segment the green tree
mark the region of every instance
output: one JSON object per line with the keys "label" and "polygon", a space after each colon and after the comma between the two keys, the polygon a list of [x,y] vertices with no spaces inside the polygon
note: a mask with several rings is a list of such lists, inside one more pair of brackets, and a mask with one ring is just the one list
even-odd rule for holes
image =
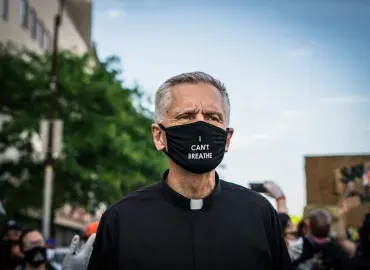
{"label": "green tree", "polygon": [[[54,208],[58,208],[67,202],[75,206],[83,206],[90,210],[97,202],[112,203],[131,191],[159,180],[166,166],[164,155],[156,151],[153,145],[150,129],[153,114],[141,106],[143,96],[137,88],[133,89],[124,88],[118,77],[121,71],[116,68],[119,60],[113,57],[104,62],[99,62],[88,54],[81,56],[65,51],[59,54],[59,87],[54,108],[57,118],[63,119],[63,156],[55,162],[55,175],[53,201]],[[20,50],[0,45],[0,114],[9,116],[0,129],[0,154],[10,147],[16,148],[19,155],[19,160],[0,160],[0,197],[4,202],[9,214],[28,207],[39,209],[42,204],[42,196],[44,173],[43,161],[35,159],[32,143],[32,136],[39,131],[40,120],[48,118],[50,107],[50,90],[48,86],[50,81],[51,55],[38,55],[30,51]],[[14,179],[25,179],[19,186],[12,184]]]}

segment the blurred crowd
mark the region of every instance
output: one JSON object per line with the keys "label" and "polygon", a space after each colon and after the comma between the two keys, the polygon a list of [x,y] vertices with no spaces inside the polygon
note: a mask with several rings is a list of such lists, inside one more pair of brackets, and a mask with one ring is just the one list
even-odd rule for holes
{"label": "blurred crowd", "polygon": [[[333,226],[334,218],[331,212],[323,208],[313,210],[297,224],[292,221],[289,215],[284,194],[281,188],[275,182],[268,181],[263,184],[267,194],[276,200],[277,209],[285,240],[294,270],[319,270],[324,269],[329,270],[370,270],[370,212],[365,215],[362,225],[357,229],[357,233],[350,232],[347,225],[347,215],[351,209],[344,201],[339,204],[339,226],[334,233]],[[47,269],[57,270],[61,269],[61,262],[54,261],[55,251],[55,246],[52,239],[44,239],[42,235],[37,229],[23,228],[15,220],[9,220],[1,236],[0,270]],[[90,236],[97,231],[100,222],[96,221],[88,225],[81,235],[81,249]]]}
{"label": "blurred crowd", "polygon": [[264,186],[268,195],[276,200],[277,208],[285,240],[292,263],[295,270],[358,270],[370,270],[370,212],[366,214],[360,227],[356,229],[357,233],[351,232],[347,225],[347,215],[352,208],[343,201],[339,203],[338,210],[338,219],[339,219],[337,231],[333,230],[334,217],[330,211],[324,208],[312,210],[296,225],[290,218],[286,203],[286,198],[281,188],[275,183],[271,181],[266,181]]}
{"label": "blurred crowd", "polygon": [[[56,249],[54,241],[51,239],[44,239],[44,238],[39,230],[34,228],[23,228],[20,224],[13,220],[9,220],[6,225],[1,235],[0,266],[0,270],[17,270],[28,269],[51,270],[62,270],[61,263],[63,257],[56,260]],[[99,222],[97,221],[89,224],[81,235],[81,244],[80,248],[82,248],[84,244],[92,234],[96,233]]]}

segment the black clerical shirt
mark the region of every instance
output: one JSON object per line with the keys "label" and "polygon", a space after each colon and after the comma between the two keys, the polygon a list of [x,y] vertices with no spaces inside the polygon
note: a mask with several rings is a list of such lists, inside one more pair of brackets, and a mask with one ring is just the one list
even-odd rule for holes
{"label": "black clerical shirt", "polygon": [[[146,270],[207,270],[229,270],[247,269],[254,270],[283,270],[290,269],[290,261],[277,214],[271,204],[261,195],[248,189],[219,179],[216,174],[216,186],[212,193],[201,201],[201,209],[192,210],[191,201],[171,189],[164,180],[158,183],[132,193],[119,201],[108,209],[104,214],[101,220],[87,270],[131,270],[135,269]],[[168,170],[164,176],[165,180]]]}

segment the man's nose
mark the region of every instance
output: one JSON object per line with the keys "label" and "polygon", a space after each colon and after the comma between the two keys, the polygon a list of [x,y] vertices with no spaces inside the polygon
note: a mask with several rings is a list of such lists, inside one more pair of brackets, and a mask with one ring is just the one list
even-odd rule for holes
{"label": "man's nose", "polygon": [[204,115],[200,112],[196,115],[196,117],[195,121],[205,121]]}

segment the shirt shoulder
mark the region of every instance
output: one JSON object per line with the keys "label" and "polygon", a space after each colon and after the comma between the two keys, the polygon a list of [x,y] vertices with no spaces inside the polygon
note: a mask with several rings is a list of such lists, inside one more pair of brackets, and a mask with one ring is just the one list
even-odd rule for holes
{"label": "shirt shoulder", "polygon": [[160,197],[160,190],[161,182],[157,182],[157,183],[144,187],[128,194],[124,197],[109,207],[108,208],[103,214],[108,215],[116,212],[116,211],[120,212],[127,207],[132,208],[132,206],[136,206],[144,202],[148,202],[158,200]]}
{"label": "shirt shoulder", "polygon": [[328,243],[326,247],[328,253],[330,257],[335,257],[343,259],[348,259],[349,261],[349,257],[347,253],[340,244],[335,242],[330,242],[332,243]]}
{"label": "shirt shoulder", "polygon": [[243,199],[258,203],[261,205],[268,207],[272,206],[270,202],[263,196],[259,193],[252,190],[246,187],[233,183],[224,180],[220,180],[223,192],[225,192],[225,193],[243,198]]}

